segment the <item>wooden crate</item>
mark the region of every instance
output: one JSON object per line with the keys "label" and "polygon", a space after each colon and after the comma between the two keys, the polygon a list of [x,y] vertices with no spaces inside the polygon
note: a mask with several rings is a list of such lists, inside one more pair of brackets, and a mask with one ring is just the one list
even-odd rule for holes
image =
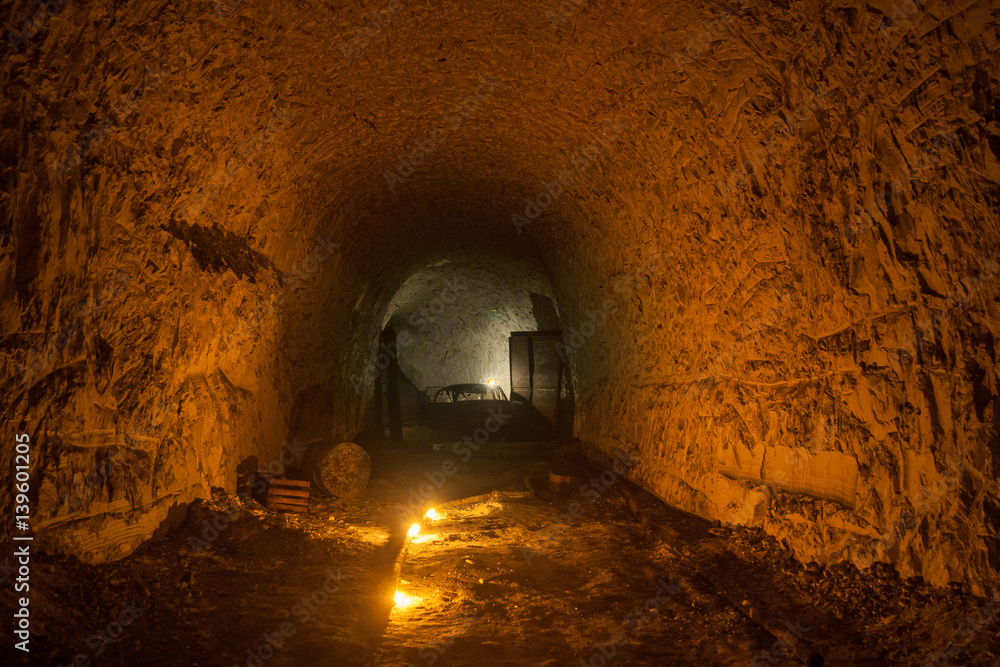
{"label": "wooden crate", "polygon": [[299,512],[307,512],[310,490],[310,482],[274,477],[269,480],[267,492],[264,504],[269,509]]}

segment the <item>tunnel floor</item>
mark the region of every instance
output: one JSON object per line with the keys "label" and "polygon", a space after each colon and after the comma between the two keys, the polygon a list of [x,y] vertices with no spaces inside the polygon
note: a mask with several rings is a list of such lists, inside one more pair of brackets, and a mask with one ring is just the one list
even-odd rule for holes
{"label": "tunnel floor", "polygon": [[[32,580],[39,582],[33,664],[265,665],[796,665],[822,654],[826,665],[905,664],[997,665],[998,606],[953,590],[934,589],[914,580],[901,581],[890,568],[804,567],[758,529],[720,527],[669,508],[631,484],[584,463],[573,444],[505,443],[488,446],[464,463],[427,432],[407,432],[408,445],[374,450],[372,480],[364,494],[348,500],[314,500],[307,515],[268,512],[258,507],[230,513],[221,530],[205,530],[220,508],[232,507],[226,498],[192,508],[183,528],[116,563],[89,566],[72,559],[45,557]],[[411,602],[392,608],[393,562],[404,540],[396,506],[450,460],[457,468],[435,492],[439,502],[481,495],[475,501],[446,508],[410,543],[400,573],[399,589]],[[544,481],[552,461],[568,462],[574,485],[564,497],[549,494]]]}

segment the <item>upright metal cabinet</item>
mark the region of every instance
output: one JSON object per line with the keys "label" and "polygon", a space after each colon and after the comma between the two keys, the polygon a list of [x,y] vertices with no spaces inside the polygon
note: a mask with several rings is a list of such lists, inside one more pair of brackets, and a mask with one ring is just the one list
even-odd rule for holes
{"label": "upright metal cabinet", "polygon": [[546,421],[554,431],[559,425],[560,401],[563,379],[563,364],[558,345],[562,340],[560,331],[524,331],[510,333],[509,344],[511,401],[525,402],[533,408],[532,412]]}

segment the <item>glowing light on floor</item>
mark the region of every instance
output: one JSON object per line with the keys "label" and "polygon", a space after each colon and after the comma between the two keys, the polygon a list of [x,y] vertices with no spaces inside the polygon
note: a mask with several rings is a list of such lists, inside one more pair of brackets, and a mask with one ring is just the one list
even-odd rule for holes
{"label": "glowing light on floor", "polygon": [[405,608],[420,601],[421,599],[402,592],[397,589],[394,595],[395,607],[400,608]]}
{"label": "glowing light on floor", "polygon": [[425,519],[432,521],[442,518],[433,507],[427,510],[424,516]]}
{"label": "glowing light on floor", "polygon": [[407,536],[412,539],[419,533],[420,529],[420,524],[414,524],[407,530]]}

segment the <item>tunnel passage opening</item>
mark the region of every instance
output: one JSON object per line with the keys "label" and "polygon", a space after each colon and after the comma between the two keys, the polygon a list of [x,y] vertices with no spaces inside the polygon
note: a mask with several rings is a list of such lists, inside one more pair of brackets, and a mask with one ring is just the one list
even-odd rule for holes
{"label": "tunnel passage opening", "polygon": [[[553,354],[547,366],[539,363],[539,382],[556,381],[547,391],[516,392],[511,353],[523,336],[547,332],[551,351],[559,340],[560,318],[547,275],[540,263],[528,259],[474,254],[444,258],[419,268],[403,282],[387,306],[375,358],[376,373],[374,407],[376,429],[393,440],[404,440],[405,429],[427,429],[458,437],[486,430],[492,439],[545,439],[572,431],[572,419],[552,408],[561,396],[563,405],[570,405],[572,384],[560,356]],[[538,399],[546,410],[543,415],[533,403]]]}

